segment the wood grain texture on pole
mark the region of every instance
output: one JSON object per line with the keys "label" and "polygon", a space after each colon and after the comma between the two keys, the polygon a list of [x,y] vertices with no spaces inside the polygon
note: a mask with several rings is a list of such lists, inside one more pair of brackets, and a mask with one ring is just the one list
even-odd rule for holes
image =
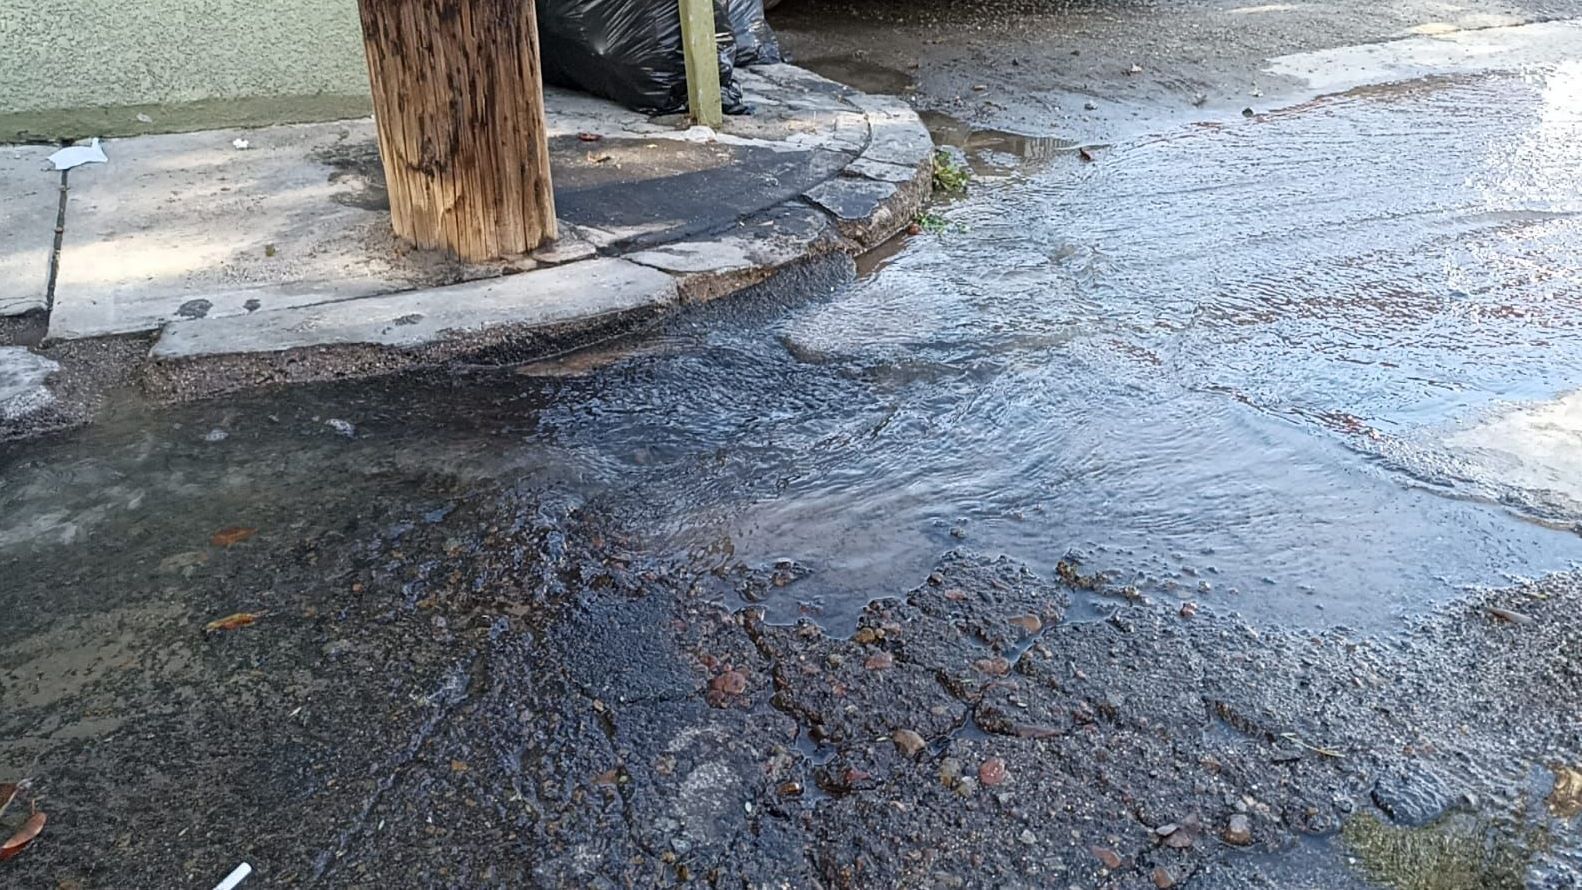
{"label": "wood grain texture on pole", "polygon": [[719,67],[720,62],[717,42],[713,0],[679,0],[685,66],[690,114],[696,123],[717,128],[723,124],[723,116]]}
{"label": "wood grain texture on pole", "polygon": [[394,232],[422,247],[444,249],[466,261],[480,261],[526,252],[557,236],[534,4],[531,0],[358,0]]}

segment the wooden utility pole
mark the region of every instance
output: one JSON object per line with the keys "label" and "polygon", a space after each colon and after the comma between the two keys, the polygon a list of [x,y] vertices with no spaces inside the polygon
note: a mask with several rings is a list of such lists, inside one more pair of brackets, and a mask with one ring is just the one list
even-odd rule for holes
{"label": "wooden utility pole", "polygon": [[719,75],[719,54],[716,36],[713,0],[679,0],[686,77],[688,88],[689,110],[694,121],[698,124],[717,128],[723,124],[721,89]]}
{"label": "wooden utility pole", "polygon": [[358,0],[393,226],[396,234],[425,248],[441,248],[466,261],[482,261],[525,252],[557,237],[542,89],[539,48],[533,0]]}

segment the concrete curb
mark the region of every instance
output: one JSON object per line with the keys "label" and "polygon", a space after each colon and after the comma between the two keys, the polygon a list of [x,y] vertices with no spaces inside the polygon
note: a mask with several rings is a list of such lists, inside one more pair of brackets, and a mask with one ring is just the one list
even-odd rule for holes
{"label": "concrete curb", "polygon": [[867,130],[860,150],[839,175],[712,236],[662,244],[614,258],[573,251],[573,261],[494,279],[226,317],[172,322],[164,325],[142,368],[140,382],[153,396],[174,400],[200,398],[267,384],[377,376],[464,360],[523,361],[573,349],[637,329],[686,304],[722,298],[763,281],[782,269],[834,251],[856,257],[899,233],[914,219],[931,192],[933,141],[918,115],[900,99],[865,95],[792,65],[753,69],[769,80],[790,81],[838,99],[860,113]]}

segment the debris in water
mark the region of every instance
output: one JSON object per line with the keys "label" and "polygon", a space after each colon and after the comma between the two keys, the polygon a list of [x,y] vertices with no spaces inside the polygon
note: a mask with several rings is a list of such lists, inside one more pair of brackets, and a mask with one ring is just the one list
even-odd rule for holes
{"label": "debris in water", "polygon": [[326,424],[340,434],[349,438],[355,437],[357,433],[357,427],[352,423],[343,419],[333,418],[326,421]]}
{"label": "debris in water", "polygon": [[583,142],[596,142],[602,140],[603,136],[599,134],[585,131],[578,133],[578,139]]}
{"label": "debris in water", "polygon": [[153,118],[145,113],[140,113],[135,116],[137,121],[144,124],[153,124]]}
{"label": "debris in water", "polygon": [[107,163],[108,159],[101,147],[100,139],[95,137],[88,146],[76,145],[60,149],[47,158],[55,171],[70,170],[89,163]]}
{"label": "debris in water", "polygon": [[1556,817],[1562,819],[1571,819],[1582,813],[1582,769],[1563,766],[1552,767],[1555,780],[1554,787],[1546,798],[1546,803],[1551,813]]}
{"label": "debris in water", "polygon": [[1081,160],[1085,162],[1090,162],[1095,159],[1094,155],[1085,147],[1079,147],[1078,151],[1078,155]]}
{"label": "debris in water", "polygon": [[214,632],[234,630],[251,625],[266,614],[262,612],[255,613],[249,612],[239,612],[210,622],[204,627],[207,632]]}
{"label": "debris in water", "polygon": [[232,143],[233,147],[238,150],[246,150],[250,148],[250,143],[248,140],[241,138],[235,138]]}
{"label": "debris in water", "polygon": [[1521,625],[1535,624],[1535,619],[1531,616],[1511,610],[1491,606],[1486,608],[1490,615],[1507,623]]}
{"label": "debris in water", "polygon": [[252,538],[257,532],[257,528],[237,526],[232,526],[221,529],[212,535],[210,540],[211,546],[227,548]]}

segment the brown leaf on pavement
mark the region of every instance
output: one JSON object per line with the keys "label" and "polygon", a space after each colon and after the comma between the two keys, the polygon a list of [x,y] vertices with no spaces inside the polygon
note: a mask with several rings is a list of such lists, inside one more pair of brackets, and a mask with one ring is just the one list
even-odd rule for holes
{"label": "brown leaf on pavement", "polygon": [[581,142],[596,142],[602,140],[602,135],[590,132],[579,132],[578,137]]}
{"label": "brown leaf on pavement", "polygon": [[42,812],[34,812],[18,831],[0,845],[0,861],[7,860],[20,853],[40,834],[46,821],[46,815]]}
{"label": "brown leaf on pavement", "polygon": [[236,526],[230,526],[215,532],[211,537],[210,542],[212,546],[227,548],[253,537],[258,532],[256,528]]}
{"label": "brown leaf on pavement", "polygon": [[228,631],[235,630],[253,624],[266,613],[239,612],[208,623],[204,629],[208,632]]}

